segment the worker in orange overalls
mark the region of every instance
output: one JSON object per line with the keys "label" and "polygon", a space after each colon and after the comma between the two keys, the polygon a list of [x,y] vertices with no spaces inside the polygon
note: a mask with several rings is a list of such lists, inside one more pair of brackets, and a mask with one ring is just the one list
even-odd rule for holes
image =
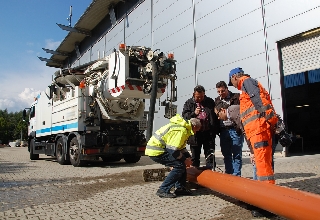
{"label": "worker in orange overalls", "polygon": [[270,98],[269,94],[258,81],[245,74],[241,67],[232,69],[229,74],[229,86],[233,86],[242,92],[240,95],[240,116],[242,124],[244,128],[245,134],[251,145],[254,153],[254,160],[256,164],[258,180],[269,183],[275,184],[275,180],[272,165],[272,138],[276,124],[278,120]]}

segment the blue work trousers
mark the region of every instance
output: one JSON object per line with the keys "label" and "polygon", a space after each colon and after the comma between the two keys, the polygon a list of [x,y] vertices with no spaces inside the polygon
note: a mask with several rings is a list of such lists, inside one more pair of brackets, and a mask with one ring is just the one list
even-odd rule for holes
{"label": "blue work trousers", "polygon": [[233,128],[229,128],[231,129],[221,129],[220,136],[220,143],[222,155],[224,156],[225,172],[225,173],[230,174],[237,176],[241,176],[242,160],[242,150],[244,138],[243,135],[238,135],[235,129]]}
{"label": "blue work trousers", "polygon": [[174,158],[170,153],[166,152],[162,154],[163,155],[152,157],[154,156],[150,156],[151,159],[156,162],[166,166],[168,167],[172,167],[173,168],[163,182],[159,188],[163,191],[169,193],[172,187],[179,188],[185,187],[186,183],[186,179],[187,175],[186,171],[186,167],[185,163],[181,161]]}

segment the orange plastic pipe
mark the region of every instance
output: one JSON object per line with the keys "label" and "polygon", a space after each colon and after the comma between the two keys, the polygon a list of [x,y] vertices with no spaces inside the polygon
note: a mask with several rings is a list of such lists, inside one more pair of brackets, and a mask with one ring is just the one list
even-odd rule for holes
{"label": "orange plastic pipe", "polygon": [[187,168],[187,179],[202,186],[242,201],[269,211],[275,214],[291,219],[317,219],[320,215],[320,195],[314,194],[280,186],[244,178],[227,174],[224,174],[209,170],[202,171],[192,167]]}

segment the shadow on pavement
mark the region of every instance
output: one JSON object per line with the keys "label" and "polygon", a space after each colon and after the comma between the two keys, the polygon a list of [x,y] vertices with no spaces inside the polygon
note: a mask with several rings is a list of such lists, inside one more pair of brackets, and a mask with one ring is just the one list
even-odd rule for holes
{"label": "shadow on pavement", "polygon": [[320,195],[320,185],[319,187],[320,178],[312,178],[308,179],[298,180],[296,181],[283,183],[277,184],[280,186],[291,188],[303,191]]}
{"label": "shadow on pavement", "polygon": [[20,172],[21,170],[22,169],[27,167],[29,166],[25,163],[14,163],[3,161],[1,161],[0,166],[0,173],[9,173]]}
{"label": "shadow on pavement", "polygon": [[163,166],[153,161],[148,157],[146,156],[142,156],[140,160],[136,163],[128,163],[124,161],[124,159],[119,160],[121,161],[113,162],[105,162],[101,160],[89,161],[88,162],[86,166],[83,167],[85,168],[94,168],[96,167],[107,168],[132,167],[143,166],[150,165],[154,165],[156,164],[160,166],[160,167],[164,167]]}
{"label": "shadow on pavement", "polygon": [[288,179],[300,177],[309,177],[316,176],[316,174],[314,173],[275,173],[275,178],[278,179]]}

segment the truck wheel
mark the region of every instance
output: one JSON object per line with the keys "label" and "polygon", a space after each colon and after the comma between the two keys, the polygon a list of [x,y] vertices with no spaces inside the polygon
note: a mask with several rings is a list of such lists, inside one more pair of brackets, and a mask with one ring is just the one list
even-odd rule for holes
{"label": "truck wheel", "polygon": [[56,157],[59,164],[64,165],[68,164],[68,160],[66,158],[65,160],[64,143],[63,138],[59,138],[57,141],[56,146]]}
{"label": "truck wheel", "polygon": [[34,151],[34,140],[31,140],[29,144],[30,148],[29,150],[30,156],[30,160],[38,160],[39,158],[39,154],[35,154],[33,153]]}
{"label": "truck wheel", "polygon": [[78,137],[74,137],[70,142],[70,150],[69,148],[70,160],[71,164],[75,167],[80,167],[86,165],[86,162],[80,159],[81,154],[79,144],[77,138]]}
{"label": "truck wheel", "polygon": [[127,163],[136,163],[140,160],[141,156],[131,155],[126,155],[125,154],[124,159],[126,162]]}
{"label": "truck wheel", "polygon": [[122,156],[112,156],[114,157],[108,156],[103,156],[100,158],[104,161],[102,162],[117,162],[121,160],[122,158]]}

